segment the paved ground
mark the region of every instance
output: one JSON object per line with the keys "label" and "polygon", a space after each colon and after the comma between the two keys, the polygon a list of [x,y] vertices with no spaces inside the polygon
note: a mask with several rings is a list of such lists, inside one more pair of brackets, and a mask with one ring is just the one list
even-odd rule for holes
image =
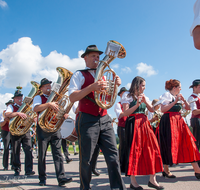
{"label": "paved ground", "polygon": [[[31,177],[24,176],[24,155],[22,151],[21,155],[22,167],[22,171],[19,177],[14,177],[14,172],[10,170],[6,171],[3,171],[2,162],[2,153],[0,156],[0,188],[8,190],[25,189],[29,189],[33,190],[38,189],[62,189],[79,190],[79,174],[78,170],[79,166],[79,162],[78,155],[75,156],[71,154],[69,158],[73,158],[73,161],[68,164],[66,162],[64,165],[67,177],[73,177],[73,182],[70,183],[63,187],[59,187],[56,179],[54,167],[51,152],[48,152],[46,161],[47,179],[47,186],[42,187],[38,185],[39,179],[38,181],[37,163],[37,159],[34,153],[34,171],[37,173]],[[160,175],[162,174],[160,173],[157,174],[157,179],[160,184],[164,186],[166,190],[200,190],[200,182],[194,177],[194,173],[192,168],[190,164],[180,164],[171,168],[171,171],[178,177],[175,179],[166,179]],[[106,166],[105,161],[103,155],[99,155],[98,162],[97,166],[101,174],[101,175],[97,177],[93,175],[92,177],[91,186],[93,190],[110,190]],[[149,177],[147,176],[138,176],[137,179],[138,182],[145,190],[150,189],[147,185]],[[126,185],[127,189],[130,189],[130,181],[129,177],[122,176]]]}

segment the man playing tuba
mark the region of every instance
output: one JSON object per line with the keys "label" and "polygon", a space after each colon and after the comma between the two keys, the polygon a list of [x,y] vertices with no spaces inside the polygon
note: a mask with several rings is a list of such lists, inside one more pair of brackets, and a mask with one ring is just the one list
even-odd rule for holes
{"label": "man playing tuba", "polygon": [[[31,148],[31,142],[30,129],[28,132],[22,135],[16,136],[18,135],[15,136],[11,134],[12,147],[13,159],[13,165],[15,173],[14,176],[19,176],[21,169],[20,155],[21,143],[25,154],[25,175],[34,175],[35,173],[33,170],[33,158]],[[22,105],[23,95],[22,93],[21,95],[21,87],[17,87],[17,91],[16,89],[14,96],[12,98],[14,102],[14,104],[10,104],[7,108],[5,113],[5,117],[12,118],[16,117],[17,116],[21,117],[22,119],[26,119],[27,117],[27,115],[25,113],[17,112],[21,105]]]}
{"label": "man playing tuba", "polygon": [[[107,81],[100,81],[94,82],[95,72],[99,61],[99,57],[103,52],[98,50],[97,45],[91,45],[86,48],[86,51],[80,56],[85,59],[86,67],[84,70],[76,71],[73,75],[70,81],[69,92],[70,96],[69,97],[71,102],[79,101],[79,110],[80,112],[76,122],[76,129],[78,136],[79,143],[80,173],[80,189],[90,189],[91,173],[92,173],[91,160],[93,154],[96,146],[98,144],[102,151],[105,157],[108,168],[108,172],[110,180],[110,185],[111,189],[126,189],[120,173],[119,159],[118,152],[116,144],[116,139],[113,128],[111,124],[111,119],[107,113],[107,110],[99,107],[96,103],[94,99],[94,91],[99,91],[107,86]],[[116,80],[116,85],[121,85],[121,80],[117,75]]]}
{"label": "man playing tuba", "polygon": [[[4,115],[6,110],[5,110],[1,113],[0,118],[1,135],[2,137],[4,150],[3,151],[3,165],[4,169],[3,169],[4,171],[8,170],[9,151],[9,149],[10,143],[12,148],[11,139],[11,135],[9,129],[9,118],[5,117],[5,115]],[[9,104],[13,104],[13,102],[14,101],[10,100],[4,104],[7,106],[9,106]],[[13,162],[13,155],[11,151],[11,154],[10,165],[12,165],[12,160]],[[10,168],[13,169],[14,169],[13,166]]]}
{"label": "man playing tuba", "polygon": [[[60,131],[60,129],[54,132],[45,132],[37,123],[36,135],[37,133],[38,145],[38,156],[39,154],[38,161],[38,166],[39,180],[39,185],[43,186],[46,185],[46,167],[45,158],[47,149],[49,144],[51,145],[51,149],[53,157],[56,173],[57,179],[60,187],[72,181],[72,178],[66,178],[65,173],[63,162],[63,158],[61,152],[61,141],[62,137]],[[45,78],[43,78],[40,83],[40,89],[43,93],[42,95],[38,95],[34,97],[33,104],[33,111],[37,112],[37,114],[38,114],[48,108],[52,108],[56,113],[59,109],[58,104],[55,102],[47,102],[48,97],[51,93],[51,84],[52,82]]]}

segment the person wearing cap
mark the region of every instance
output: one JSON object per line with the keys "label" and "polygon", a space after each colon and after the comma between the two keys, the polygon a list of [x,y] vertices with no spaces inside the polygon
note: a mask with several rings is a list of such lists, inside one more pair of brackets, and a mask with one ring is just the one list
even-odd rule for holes
{"label": "person wearing cap", "polygon": [[[11,137],[9,129],[9,118],[7,117],[5,117],[5,111],[7,110],[5,110],[1,113],[0,118],[1,134],[3,142],[4,147],[3,154],[3,158],[2,162],[4,169],[3,169],[4,171],[8,170],[9,151],[9,146],[11,145],[12,148],[11,139]],[[13,104],[13,102],[14,101],[10,100],[4,104],[7,106],[11,104]],[[13,157],[12,150],[11,153],[10,165],[12,165]],[[10,168],[13,169],[13,166]]]}
{"label": "person wearing cap", "polygon": [[195,79],[192,84],[189,88],[191,88],[193,89],[193,93],[191,95],[188,99],[189,104],[190,102],[190,107],[192,112],[191,119],[191,125],[193,129],[193,134],[196,140],[195,142],[198,149],[199,151],[200,147],[200,79]]}
{"label": "person wearing cap", "polygon": [[115,104],[114,110],[118,119],[118,125],[117,132],[119,139],[119,152],[120,168],[124,167],[121,165],[124,163],[125,149],[125,125],[127,117],[126,116],[122,117],[119,119],[120,114],[123,112],[123,107],[121,103],[121,99],[123,95],[127,90],[125,87],[122,87],[118,93],[118,96],[120,96],[120,100],[119,102]]}
{"label": "person wearing cap", "polygon": [[200,50],[200,0],[196,0],[196,2],[195,2],[193,10],[194,10],[194,19],[192,25],[190,29],[190,35],[193,36],[194,45],[196,49]]}
{"label": "person wearing cap", "polygon": [[[55,132],[52,132],[48,133],[42,130],[42,128],[37,124],[36,132],[37,136],[38,144],[38,166],[39,180],[39,185],[43,186],[46,185],[46,177],[47,179],[46,170],[46,161],[45,163],[46,152],[49,144],[51,145],[51,149],[55,167],[58,184],[60,186],[62,186],[72,181],[72,178],[66,178],[61,150],[61,145],[62,135],[61,137],[60,129]],[[33,100],[33,111],[34,111],[38,114],[48,108],[54,109],[56,113],[59,109],[57,102],[47,102],[48,98],[51,93],[51,81],[45,78],[43,78],[40,83],[39,89],[43,92],[43,93],[44,94],[35,96]]]}
{"label": "person wearing cap", "polygon": [[[126,189],[120,173],[120,169],[118,152],[116,143],[116,139],[113,128],[111,124],[112,120],[107,113],[107,110],[99,107],[96,103],[94,99],[94,91],[99,91],[107,86],[107,81],[100,81],[94,82],[95,72],[99,61],[99,57],[103,52],[98,50],[97,45],[89,45],[81,56],[85,61],[87,67],[83,70],[76,71],[73,75],[70,80],[69,91],[69,97],[71,102],[79,101],[79,115],[76,122],[76,130],[78,135],[79,147],[79,157],[80,161],[79,165],[80,173],[80,189],[85,190],[90,188],[91,175],[92,171],[91,159],[97,144],[98,144],[104,155],[108,167],[108,171],[110,182],[110,189]],[[116,79],[116,83],[118,86],[121,84],[121,80],[117,75]]]}
{"label": "person wearing cap", "polygon": [[169,165],[181,163],[191,163],[192,166],[195,172],[195,177],[200,180],[200,169],[197,162],[200,160],[200,154],[198,149],[196,146],[194,139],[195,139],[181,114],[181,110],[184,105],[184,109],[189,110],[191,109],[188,103],[180,92],[181,90],[181,83],[176,79],[171,79],[165,82],[165,87],[166,91],[160,98],[161,102],[161,110],[164,114],[162,116],[160,120],[159,129],[159,133],[160,147],[164,168],[162,175],[167,178],[175,178],[176,176],[171,173],[169,169]]}
{"label": "person wearing cap", "polygon": [[[31,142],[30,129],[26,134],[18,136],[15,136],[11,134],[12,147],[13,159],[13,165],[15,173],[14,175],[17,176],[19,176],[21,169],[20,155],[21,143],[25,154],[25,175],[34,175],[35,173],[33,170],[33,158],[31,149],[32,147]],[[23,95],[21,92],[21,87],[17,87],[17,89],[15,92],[13,97],[12,98],[14,103],[9,105],[8,106],[5,113],[5,116],[9,118],[13,118],[17,116],[23,118],[21,119],[26,119],[27,117],[25,113],[19,112],[18,111],[18,110],[22,104],[23,99]]]}

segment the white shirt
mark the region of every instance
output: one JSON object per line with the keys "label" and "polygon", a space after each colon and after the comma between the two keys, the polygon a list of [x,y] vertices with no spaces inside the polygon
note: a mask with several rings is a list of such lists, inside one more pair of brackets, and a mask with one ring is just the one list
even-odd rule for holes
{"label": "white shirt", "polygon": [[[14,110],[12,105],[11,104],[7,106],[5,113],[9,112],[13,112]],[[18,104],[14,103],[14,106],[20,107]]]}
{"label": "white shirt", "polygon": [[3,122],[4,121],[3,112],[0,114],[0,122]]}
{"label": "white shirt", "polygon": [[[76,71],[72,76],[70,80],[69,90],[68,91],[69,95],[73,93],[74,91],[81,90],[81,88],[85,81],[85,79],[81,72],[82,71]],[[91,75],[95,78],[95,70],[88,70],[89,71]],[[85,69],[87,70],[87,69],[91,69],[87,67]]]}
{"label": "white shirt", "polygon": [[120,106],[119,102],[115,104],[114,110],[116,114],[117,118],[119,118],[119,116],[122,112],[121,105]]}
{"label": "white shirt", "polygon": [[[198,109],[197,108],[196,103],[194,100],[195,98],[191,96],[188,98],[188,102],[193,102],[191,103],[190,104],[191,111]],[[194,96],[200,97],[200,95],[198,94],[192,93],[192,95],[196,95]]]}
{"label": "white shirt", "polygon": [[[127,103],[130,104],[133,100],[132,96],[128,97],[130,96],[128,96],[129,92],[124,92],[121,99],[121,104]],[[151,105],[151,102],[148,97],[145,96],[145,98],[149,105],[150,103]],[[137,97],[136,96],[136,98],[137,98]]]}
{"label": "white shirt", "polygon": [[79,104],[79,101],[78,101],[74,102],[74,103],[72,107],[73,112],[75,113],[77,108]]}
{"label": "white shirt", "polygon": [[[33,105],[32,110],[34,110],[34,107],[38,105],[41,105],[42,104],[42,100],[40,95],[38,95],[34,97],[33,101]],[[42,94],[48,99],[49,96],[45,94]]]}
{"label": "white shirt", "polygon": [[194,19],[192,25],[190,29],[190,35],[193,36],[193,31],[196,26],[200,25],[200,0],[196,0],[195,4],[194,5],[193,12],[194,10]]}
{"label": "white shirt", "polygon": [[149,121],[150,120],[153,118],[154,114],[153,112],[148,111],[148,117],[147,115]]}

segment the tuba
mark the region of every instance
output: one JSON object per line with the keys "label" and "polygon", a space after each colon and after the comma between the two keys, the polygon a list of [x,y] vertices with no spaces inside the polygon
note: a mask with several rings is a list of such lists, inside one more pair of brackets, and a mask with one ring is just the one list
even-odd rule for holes
{"label": "tuba", "polygon": [[22,112],[26,114],[27,116],[27,118],[25,119],[20,118],[22,117],[17,116],[11,119],[9,123],[9,129],[12,135],[16,136],[20,136],[27,133],[28,129],[29,130],[33,123],[35,117],[36,119],[37,115],[32,109],[33,98],[37,95],[40,95],[41,93],[41,91],[39,89],[39,85],[37,82],[31,81],[32,87],[32,88],[28,96],[24,98],[23,103],[18,110],[18,112]]}
{"label": "tuba", "polygon": [[70,79],[73,73],[64,68],[60,67],[57,67],[56,69],[59,75],[57,82],[52,85],[51,93],[47,101],[47,103],[50,102],[57,102],[59,107],[59,111],[57,112],[50,108],[48,108],[39,114],[38,123],[42,130],[48,133],[52,132],[56,132],[61,126],[65,119],[64,116],[64,114],[69,113],[70,110],[73,105],[74,104],[70,102],[69,98],[70,97],[65,94],[68,92],[68,88],[67,88],[69,85]]}
{"label": "tuba", "polygon": [[117,91],[118,87],[119,86],[115,85],[116,75],[116,73],[111,69],[109,65],[116,57],[121,58],[125,58],[126,54],[126,50],[125,49],[120,43],[116,41],[110,40],[107,44],[106,53],[105,51],[106,56],[99,62],[96,72],[95,78],[95,82],[97,82],[99,80],[103,80],[107,81],[107,87],[104,89],[100,91],[95,91],[94,93],[94,97],[97,104],[97,105],[103,109],[108,109],[114,105],[117,95]]}

